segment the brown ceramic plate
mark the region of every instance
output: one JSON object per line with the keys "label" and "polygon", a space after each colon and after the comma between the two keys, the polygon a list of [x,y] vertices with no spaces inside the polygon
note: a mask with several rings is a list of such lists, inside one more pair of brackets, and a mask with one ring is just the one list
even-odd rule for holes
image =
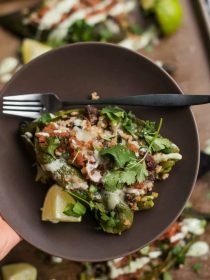
{"label": "brown ceramic plate", "polygon": [[[119,236],[109,235],[95,230],[94,220],[89,216],[84,219],[82,223],[67,223],[53,224],[40,221],[40,210],[48,187],[34,182],[35,172],[27,153],[21,146],[17,136],[17,132],[20,118],[1,116],[0,121],[1,132],[0,137],[1,144],[0,155],[0,212],[7,221],[22,237],[35,246],[51,254],[75,261],[101,261],[123,256],[139,249],[159,236],[176,218],[180,213],[192,190],[196,178],[199,158],[198,145],[198,136],[195,122],[191,110],[187,108],[170,109],[133,107],[132,111],[140,118],[159,121],[160,117],[164,117],[164,124],[162,130],[162,134],[170,138],[180,147],[183,158],[174,168],[169,179],[156,185],[154,190],[159,192],[159,197],[156,201],[155,207],[151,210],[135,214],[135,220],[131,229]],[[19,93],[40,92],[54,92],[64,99],[84,99],[93,91],[97,91],[102,98],[150,93],[181,93],[180,89],[167,73],[162,70],[148,59],[134,52],[112,45],[96,43],[85,43],[67,46],[50,52],[36,59],[21,69],[3,90],[2,95],[10,95]]]}

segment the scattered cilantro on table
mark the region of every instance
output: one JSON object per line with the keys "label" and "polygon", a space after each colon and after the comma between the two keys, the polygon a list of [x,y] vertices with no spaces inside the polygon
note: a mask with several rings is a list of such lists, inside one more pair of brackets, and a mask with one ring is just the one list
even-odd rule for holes
{"label": "scattered cilantro on table", "polygon": [[202,264],[199,262],[197,262],[193,264],[192,267],[193,271],[198,274],[199,274],[200,271],[202,267]]}

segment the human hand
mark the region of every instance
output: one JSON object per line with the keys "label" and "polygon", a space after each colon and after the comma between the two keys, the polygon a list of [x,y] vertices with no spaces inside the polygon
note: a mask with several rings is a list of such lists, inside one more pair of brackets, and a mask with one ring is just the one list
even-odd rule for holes
{"label": "human hand", "polygon": [[21,237],[3,220],[1,216],[0,217],[0,261],[6,256],[13,247],[21,241]]}

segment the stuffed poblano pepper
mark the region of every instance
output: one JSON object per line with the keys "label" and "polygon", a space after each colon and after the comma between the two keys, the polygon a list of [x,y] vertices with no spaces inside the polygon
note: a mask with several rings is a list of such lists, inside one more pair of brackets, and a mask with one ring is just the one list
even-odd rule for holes
{"label": "stuffed poblano pepper", "polygon": [[56,184],[48,191],[43,208],[42,219],[54,222],[65,221],[81,221],[81,217],[89,213],[93,213],[100,228],[107,233],[120,234],[132,226],[135,212],[152,208],[158,195],[153,189],[155,181],[167,179],[172,168],[182,157],[177,146],[168,139],[160,135],[160,131],[162,124],[162,118],[157,126],[154,122],[138,119],[132,112],[128,112],[118,107],[106,107],[99,109],[88,105],[85,109],[60,111],[54,114],[44,114],[38,119],[30,123],[23,124],[20,129],[22,138],[33,153],[37,164],[37,175],[36,179],[48,184]]}
{"label": "stuffed poblano pepper", "polygon": [[128,18],[129,13],[133,11],[137,4],[135,0],[52,0],[45,0],[30,9],[15,13],[12,15],[6,16],[0,19],[1,24],[21,35],[41,41],[54,47],[71,43],[85,41],[93,41],[118,42],[125,38],[128,30],[129,29]]}

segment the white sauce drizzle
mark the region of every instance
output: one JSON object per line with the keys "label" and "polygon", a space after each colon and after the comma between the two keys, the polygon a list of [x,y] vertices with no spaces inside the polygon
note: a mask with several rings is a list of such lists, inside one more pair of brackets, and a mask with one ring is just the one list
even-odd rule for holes
{"label": "white sauce drizzle", "polygon": [[119,202],[123,202],[124,198],[124,194],[123,190],[117,190],[114,192],[105,192],[106,197],[107,195],[108,201],[107,199],[108,207],[111,211],[112,210],[119,204],[121,203]]}
{"label": "white sauce drizzle", "polygon": [[76,189],[80,189],[87,190],[88,188],[88,184],[85,182],[79,182],[75,183],[72,184],[71,182],[70,184],[66,186],[66,189],[75,190]]}
{"label": "white sauce drizzle", "polygon": [[197,235],[201,235],[203,234],[205,230],[204,225],[205,227],[205,222],[202,220],[195,218],[187,218],[182,221],[181,231],[186,234],[189,232],[190,233]]}
{"label": "white sauce drizzle", "polygon": [[199,257],[209,254],[209,246],[206,242],[202,241],[198,241],[193,244],[192,245],[189,249],[186,255],[192,257]]}
{"label": "white sauce drizzle", "polygon": [[128,188],[127,190],[126,188],[126,193],[133,194],[134,194],[138,196],[140,195],[144,195],[145,193],[146,192],[142,189],[138,189]]}
{"label": "white sauce drizzle", "polygon": [[120,268],[115,268],[112,263],[113,262],[108,262],[108,266],[109,265],[111,269],[110,276],[111,279],[114,279],[118,277],[123,274],[126,274],[133,273],[140,269],[148,263],[149,263],[150,259],[151,258],[146,257],[142,257],[142,258],[137,259],[130,262],[129,266],[124,267]]}
{"label": "white sauce drizzle", "polygon": [[164,153],[158,153],[154,155],[154,159],[157,163],[166,161],[171,160],[180,160],[182,159],[182,155],[178,153],[162,154]]}
{"label": "white sauce drizzle", "polygon": [[30,132],[25,132],[25,136],[29,138],[33,138],[33,134]]}
{"label": "white sauce drizzle", "polygon": [[128,1],[124,3],[119,3],[114,6],[110,11],[109,14],[113,16],[115,16],[119,15],[123,13],[127,13],[132,11],[135,7],[136,5],[135,1]]}
{"label": "white sauce drizzle", "polygon": [[176,242],[185,238],[186,234],[185,234],[181,232],[178,233],[170,237],[170,242],[172,243]]}
{"label": "white sauce drizzle", "polygon": [[49,137],[51,135],[49,133],[45,132],[39,132],[34,135],[38,136]]}
{"label": "white sauce drizzle", "polygon": [[98,14],[95,14],[86,19],[86,22],[91,25],[94,25],[105,20],[107,16],[108,15],[117,16],[123,13],[125,13],[129,12],[134,9],[135,5],[135,1],[131,1],[124,3],[119,3],[114,6],[110,11],[99,11],[105,9],[111,2],[112,1],[108,0],[91,7],[85,8],[86,9],[81,9],[77,11],[68,17],[67,19],[60,23],[54,31],[52,31],[49,37],[50,40],[59,40],[63,39],[67,35],[68,29],[70,26],[74,24],[77,20],[81,20],[86,18],[87,16],[93,12],[98,12]]}
{"label": "white sauce drizzle", "polygon": [[65,164],[62,160],[58,159],[54,161],[53,161],[50,163],[42,165],[42,168],[45,170],[53,173],[61,169]]}
{"label": "white sauce drizzle", "polygon": [[16,58],[12,57],[8,57],[4,59],[3,59],[0,64],[0,75],[8,74],[9,73],[13,71],[14,71],[18,64],[18,60]]}
{"label": "white sauce drizzle", "polygon": [[63,14],[67,13],[71,10],[73,6],[79,3],[79,1],[77,0],[70,0],[72,1],[67,0],[63,0],[61,1],[60,1],[52,8],[47,12],[44,15],[41,19],[39,26],[39,28],[40,30],[49,29],[55,24],[59,22],[62,18]]}
{"label": "white sauce drizzle", "polygon": [[162,252],[158,250],[159,251],[152,251],[148,253],[148,255],[150,259],[155,259],[162,255]]}

